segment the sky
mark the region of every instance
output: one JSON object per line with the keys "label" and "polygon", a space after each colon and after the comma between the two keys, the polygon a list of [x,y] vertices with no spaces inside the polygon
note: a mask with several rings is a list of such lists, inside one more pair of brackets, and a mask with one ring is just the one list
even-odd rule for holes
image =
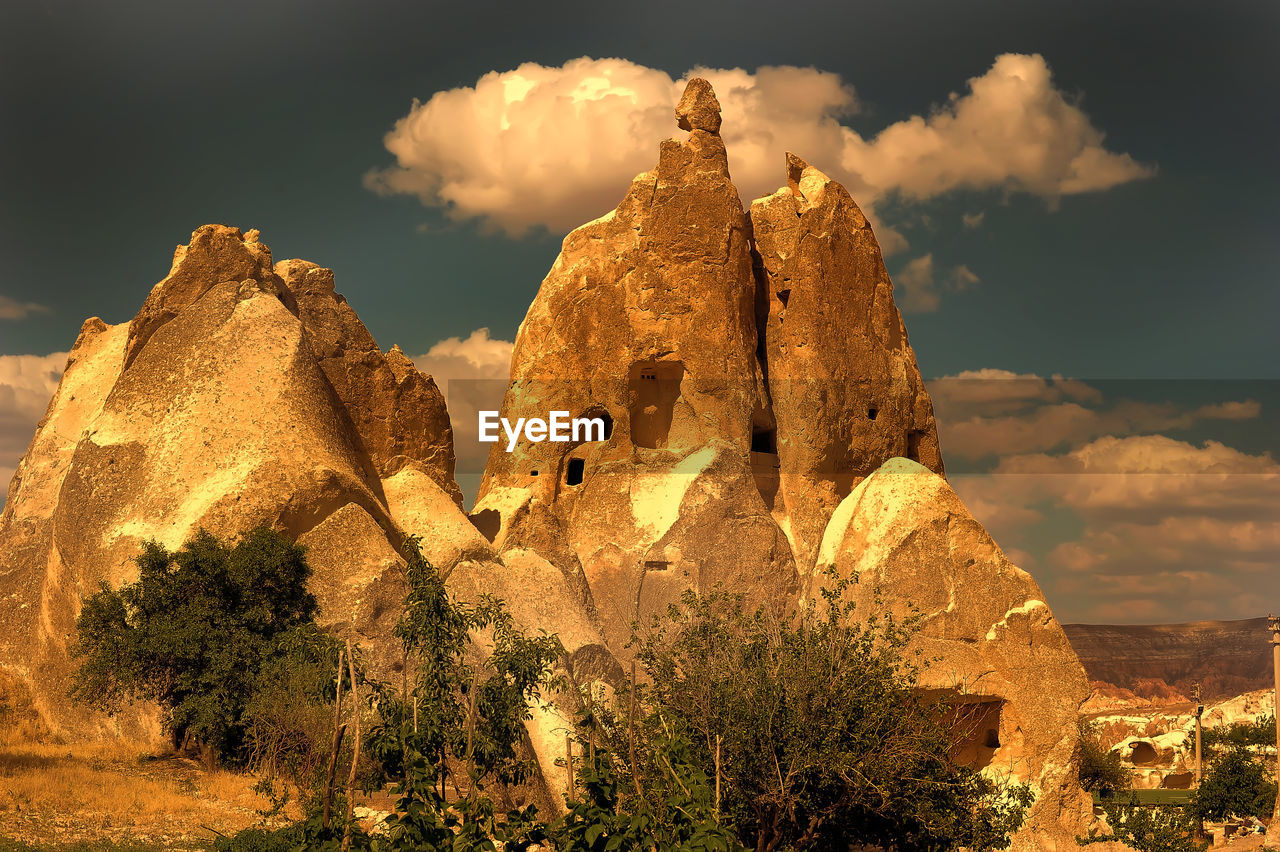
{"label": "sky", "polygon": [[[439,379],[504,378],[512,338],[567,229],[609,211],[675,128],[670,111],[688,75],[708,76],[723,102],[731,169],[745,202],[783,183],[782,151],[793,150],[844,183],[874,220],[915,350],[937,406],[943,452],[953,485],[1014,559],[1037,577],[1060,620],[1128,623],[1252,617],[1280,607],[1279,349],[1274,328],[1280,312],[1280,184],[1274,154],[1280,134],[1280,6],[1272,2],[1049,2],[462,4],[371,2],[71,3],[0,6],[0,481],[12,476],[84,318],[128,321],[194,228],[209,221],[259,229],[276,258],[302,257],[334,268],[338,286],[384,349],[396,343]],[[477,456],[460,447],[460,481],[474,483]]]}

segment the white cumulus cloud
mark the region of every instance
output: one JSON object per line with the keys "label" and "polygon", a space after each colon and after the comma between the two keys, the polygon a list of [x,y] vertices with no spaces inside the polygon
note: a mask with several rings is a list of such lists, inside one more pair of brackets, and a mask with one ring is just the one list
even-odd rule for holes
{"label": "white cumulus cloud", "polygon": [[[897,122],[866,138],[841,122],[859,109],[856,92],[841,76],[814,68],[764,66],[753,71],[696,67],[677,80],[664,71],[619,58],[577,58],[555,67],[528,62],[511,71],[490,71],[471,85],[436,93],[424,102],[415,102],[384,139],[396,165],[368,173],[366,184],[378,192],[410,194],[460,220],[474,220],[516,236],[540,226],[562,233],[615,207],[633,176],[653,166],[659,140],[678,134],[672,112],[688,77],[703,76],[713,84],[721,103],[731,171],[745,200],[769,193],[784,182],[784,152],[791,150],[846,184],[861,205],[873,212],[877,200],[894,193],[908,200],[923,200],[959,189],[1021,191],[1053,200],[1065,195],[1100,190],[1153,174],[1127,154],[1106,150],[1102,133],[1079,107],[1054,86],[1047,62],[1039,55],[1004,54],[983,74],[969,80],[965,93],[952,93],[938,109]],[[881,228],[885,244],[901,248],[901,236]]]}
{"label": "white cumulus cloud", "polygon": [[65,351],[43,356],[31,355],[0,355],[0,505],[3,505],[9,482],[20,459],[28,446],[57,386],[68,357]]}
{"label": "white cumulus cloud", "polygon": [[424,354],[413,359],[418,368],[432,376],[445,395],[454,433],[457,479],[468,500],[473,498],[486,462],[490,445],[478,442],[478,411],[499,409],[509,381],[513,341],[492,338],[489,328],[481,328],[471,332],[466,338],[451,337],[436,343]]}

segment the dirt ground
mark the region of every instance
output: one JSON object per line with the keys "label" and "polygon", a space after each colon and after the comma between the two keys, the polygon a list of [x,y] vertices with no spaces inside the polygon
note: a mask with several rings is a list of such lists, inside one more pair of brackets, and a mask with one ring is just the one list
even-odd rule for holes
{"label": "dirt ground", "polygon": [[287,805],[282,815],[270,821],[262,815],[272,807],[269,799],[253,791],[257,778],[224,770],[207,770],[197,762],[183,757],[148,755],[137,745],[119,741],[92,745],[21,743],[0,746],[0,850],[24,848],[21,844],[44,848],[112,849],[173,849],[208,848],[220,833],[228,835],[248,826],[279,823],[299,816],[296,804]]}

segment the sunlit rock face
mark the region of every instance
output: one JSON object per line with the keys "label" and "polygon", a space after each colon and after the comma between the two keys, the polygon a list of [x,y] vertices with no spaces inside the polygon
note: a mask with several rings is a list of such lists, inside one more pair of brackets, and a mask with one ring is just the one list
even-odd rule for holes
{"label": "sunlit rock face", "polygon": [[889,606],[905,611],[913,601],[930,613],[918,644],[942,660],[928,672],[923,687],[944,692],[969,731],[956,745],[956,759],[1032,784],[1038,801],[1017,843],[1024,849],[1071,847],[1090,810],[1075,780],[1076,712],[1087,691],[1082,669],[1033,579],[1010,563],[945,482],[933,411],[870,224],[842,186],[793,155],[786,164],[786,186],[744,210],[729,175],[715,95],[703,81],[692,81],[676,112],[688,140],[663,142],[656,168],[637,177],[617,209],[569,234],[519,330],[502,415],[510,422],[560,411],[607,420],[606,440],[561,443],[519,439],[510,453],[503,441],[493,448],[472,519],[498,552],[536,553],[565,571],[613,653],[624,657],[632,623],[657,616],[686,589],[710,590],[719,584],[783,611],[816,599],[833,576],[874,573]]}
{"label": "sunlit rock face", "polygon": [[755,330],[756,291],[748,220],[730,176],[715,97],[706,83],[690,87],[677,112],[691,129],[687,142],[664,141],[656,168],[637,177],[615,211],[570,233],[522,325],[515,344],[511,384],[501,411],[504,418],[545,417],[552,409],[607,418],[609,439],[586,444],[521,441],[512,453],[499,444],[492,450],[474,513],[499,548],[528,547],[574,569],[588,587],[604,633],[615,649],[625,645],[633,620],[664,612],[686,588],[724,584],[763,599],[783,601],[796,589],[796,569],[789,545],[752,473],[752,432],[772,427]]}
{"label": "sunlit rock face", "polygon": [[[159,735],[154,709],[142,706],[110,718],[67,703],[75,622],[86,595],[137,579],[134,559],[146,539],[176,549],[200,527],[228,540],[261,523],[283,531],[306,547],[322,626],[354,639],[380,675],[393,676],[404,663],[391,629],[400,616],[406,589],[400,548],[409,535],[419,536],[424,554],[446,576],[453,594],[470,602],[487,593],[504,597],[522,628],[559,634],[573,667],[598,674],[617,668],[588,617],[585,587],[534,552],[507,551],[505,564],[460,508],[449,417],[437,385],[396,348],[384,354],[335,287],[332,271],[298,259],[275,263],[255,232],[210,224],[197,230],[132,322],[111,327],[94,318],[84,324],[59,387],[11,484],[0,524],[0,626],[0,664],[24,681],[53,731],[72,734],[108,731]],[[565,781],[556,775],[554,744],[570,717],[553,708],[541,709],[529,723],[531,748],[549,774],[519,793],[553,807]]]}
{"label": "sunlit rock face", "polygon": [[892,285],[869,222],[842,186],[796,156],[788,154],[786,187],[752,203],[750,212],[762,279],[757,311],[760,346],[777,433],[780,479],[774,514],[788,522],[799,566],[807,573],[831,512],[855,485],[891,457],[906,457],[942,474],[943,468],[932,407],[892,293]]}
{"label": "sunlit rock face", "polygon": [[51,719],[77,715],[62,708],[69,669],[67,653],[82,600],[104,583],[116,587],[137,577],[133,559],[148,538],[175,549],[201,526],[228,539],[261,522],[275,526],[308,545],[324,622],[366,637],[382,635],[398,615],[402,507],[388,500],[384,482],[418,476],[414,502],[438,493],[436,516],[451,512],[465,526],[453,472],[452,434],[442,395],[430,378],[419,372],[396,350],[383,354],[333,286],[333,272],[296,259],[276,264],[256,233],[217,225],[201,227],[175,254],[172,271],[153,290],[133,322],[116,326],[89,319],[72,350],[64,377],[11,484],[0,526],[0,564],[4,585],[4,662],[30,676]]}
{"label": "sunlit rock face", "polygon": [[[660,615],[688,589],[726,588],[783,614],[815,600],[834,577],[855,577],[864,614],[873,588],[895,612],[918,606],[925,616],[917,645],[932,658],[923,686],[947,696],[963,724],[955,759],[1032,784],[1037,799],[1015,849],[1072,848],[1089,810],[1075,779],[1076,713],[1087,692],[1081,666],[1033,579],[1008,561],[946,483],[932,409],[870,224],[842,186],[793,155],[785,165],[785,186],[745,210],[730,176],[716,97],[705,81],[693,80],[675,112],[687,140],[663,142],[655,168],[636,177],[617,209],[570,233],[519,329],[502,415],[509,423],[562,411],[603,421],[603,440],[501,442],[493,447],[474,511],[465,516],[453,475],[452,430],[440,391],[396,349],[383,353],[335,288],[331,271],[298,259],[276,263],[256,234],[216,225],[198,229],[130,324],[85,323],[56,394],[12,483],[0,524],[1,662],[32,684],[47,719],[67,727],[84,714],[65,705],[74,622],[86,594],[135,579],[133,558],[146,538],[176,548],[200,526],[228,539],[259,523],[272,524],[307,545],[323,624],[357,639],[385,672],[402,664],[388,631],[399,615],[405,588],[399,546],[413,534],[459,598],[499,595],[522,628],[559,634],[570,681],[617,680],[633,622]],[[566,691],[529,721],[530,746],[542,768],[542,801],[562,806],[563,770],[555,766],[577,698]]]}
{"label": "sunlit rock face", "polygon": [[725,585],[777,606],[793,600],[809,571],[829,515],[851,488],[888,458],[904,454],[942,471],[932,412],[872,229],[842,187],[793,157],[788,165],[788,187],[753,204],[748,217],[730,177],[716,97],[704,80],[692,80],[675,114],[688,140],[663,142],[656,168],[637,177],[617,209],[569,234],[519,331],[502,415],[510,422],[559,410],[608,418],[609,438],[602,442],[561,443],[521,441],[512,453],[499,443],[492,451],[474,516],[498,547],[533,547],[579,569],[612,646],[625,644],[632,622],[660,614],[686,589]]}
{"label": "sunlit rock face", "polygon": [[858,613],[889,611],[902,620],[918,613],[922,626],[911,647],[931,662],[922,671],[921,686],[952,704],[959,732],[954,757],[986,772],[1031,785],[1037,797],[1015,849],[1075,848],[1072,839],[1091,813],[1091,802],[1078,786],[1076,719],[1089,690],[1084,670],[1034,579],[1009,561],[994,540],[972,516],[944,478],[907,459],[897,458],[885,463],[840,503],[827,527],[807,594],[814,599],[835,578],[852,579]]}

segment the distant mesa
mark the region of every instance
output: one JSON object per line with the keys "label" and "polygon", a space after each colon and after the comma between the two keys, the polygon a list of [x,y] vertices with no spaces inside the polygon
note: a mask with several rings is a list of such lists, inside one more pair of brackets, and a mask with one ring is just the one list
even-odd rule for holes
{"label": "distant mesa", "polygon": [[[502,416],[511,421],[559,410],[608,418],[608,439],[589,443],[522,442],[492,450],[473,512],[464,516],[453,474],[452,432],[441,394],[397,349],[382,352],[335,288],[332,271],[298,259],[275,263],[256,233],[211,224],[197,230],[130,324],[86,322],[59,388],[14,479],[0,524],[5,664],[31,682],[45,716],[67,730],[86,724],[64,705],[68,646],[83,594],[134,579],[133,556],[148,537],[175,547],[201,525],[224,537],[265,521],[308,544],[325,624],[383,652],[404,588],[399,543],[417,533],[456,595],[504,597],[520,624],[559,633],[570,654],[565,671],[576,682],[620,677],[632,621],[663,613],[687,589],[728,588],[780,613],[817,600],[832,577],[858,578],[863,598],[877,585],[892,611],[922,610],[921,649],[943,661],[929,669],[925,683],[976,724],[956,748],[956,758],[1030,784],[1038,797],[1013,849],[1043,849],[1081,834],[1091,806],[1075,781],[1076,713],[1089,692],[1084,671],[1034,579],[1011,563],[946,482],[933,411],[872,227],[844,187],[796,155],[787,155],[781,189],[744,207],[729,174],[718,101],[706,80],[693,79],[675,111],[688,140],[662,142],[655,168],[636,177],[616,210],[568,234],[517,335]],[[556,759],[575,698],[566,692],[527,726],[547,798],[566,785]],[[394,654],[377,661],[394,672]]]}
{"label": "distant mesa", "polygon": [[1199,683],[1205,700],[1223,699],[1274,686],[1268,625],[1266,617],[1231,621],[1206,621],[1176,624],[1130,625],[1064,624],[1064,629],[1092,681],[1133,693],[1137,698],[1162,701],[1190,695],[1194,684]]}

